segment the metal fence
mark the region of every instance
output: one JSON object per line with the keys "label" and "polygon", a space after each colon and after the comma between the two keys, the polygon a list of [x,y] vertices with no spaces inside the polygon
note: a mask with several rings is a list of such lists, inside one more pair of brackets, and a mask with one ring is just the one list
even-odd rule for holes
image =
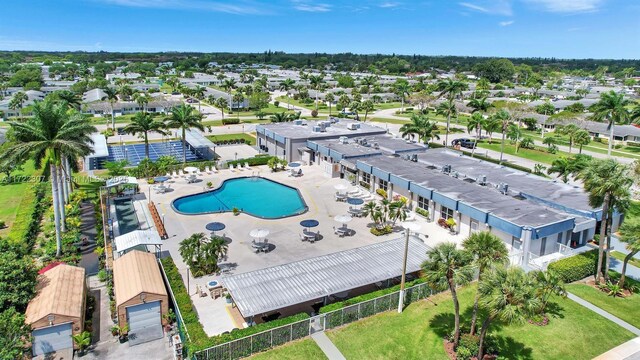
{"label": "metal fence", "polygon": [[[249,356],[289,342],[309,336],[316,332],[332,329],[379,313],[397,309],[400,291],[396,291],[370,300],[365,301],[307,319],[290,324],[268,330],[212,347],[198,352],[194,354],[194,359],[201,360],[234,360]],[[433,290],[426,284],[418,284],[405,290],[404,305],[433,296]]]}
{"label": "metal fence", "polygon": [[174,297],[174,293],[171,287],[170,283],[163,265],[161,261],[158,261],[164,281],[166,285],[169,289],[169,297],[172,303],[175,310],[176,320],[178,331],[183,344],[187,344],[187,340],[190,341],[190,338],[183,319],[178,305]]}

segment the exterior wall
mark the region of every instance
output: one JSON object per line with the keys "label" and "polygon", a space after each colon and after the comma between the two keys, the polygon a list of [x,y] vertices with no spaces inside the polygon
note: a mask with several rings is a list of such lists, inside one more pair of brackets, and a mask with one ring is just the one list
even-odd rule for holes
{"label": "exterior wall", "polygon": [[[139,295],[122,304],[117,308],[118,318],[118,323],[121,327],[127,324],[126,309],[128,307],[141,304],[143,303]],[[169,308],[168,303],[168,297],[165,295],[150,294],[146,293],[140,293],[145,295],[145,302],[154,302],[160,300],[161,304],[161,315],[163,316],[168,313]],[[162,322],[163,326],[167,324],[166,320],[163,317]]]}

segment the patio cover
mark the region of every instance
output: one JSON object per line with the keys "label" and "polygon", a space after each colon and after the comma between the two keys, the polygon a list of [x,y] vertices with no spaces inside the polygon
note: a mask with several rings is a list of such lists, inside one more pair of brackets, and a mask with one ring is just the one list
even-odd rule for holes
{"label": "patio cover", "polygon": [[138,185],[137,179],[134,177],[121,176],[119,177],[115,177],[107,180],[106,183],[106,187],[113,187],[115,186],[127,184]]}
{"label": "patio cover", "polygon": [[126,251],[137,246],[144,245],[152,245],[156,247],[157,253],[162,244],[162,241],[157,231],[149,229],[150,230],[136,230],[123,235],[117,236],[115,239],[116,250],[119,255],[123,255]]}
{"label": "patio cover", "polygon": [[203,135],[199,130],[193,129],[188,129],[185,133],[185,139],[188,144],[195,148],[208,148],[213,147],[216,145]]}
{"label": "patio cover", "polygon": [[[223,276],[222,281],[234,300],[239,310],[245,318],[346,291],[363,286],[396,277],[401,276],[405,238],[397,239],[290,263],[235,275]],[[419,270],[429,248],[420,240],[414,237],[410,237],[407,265],[407,273],[415,272]]]}

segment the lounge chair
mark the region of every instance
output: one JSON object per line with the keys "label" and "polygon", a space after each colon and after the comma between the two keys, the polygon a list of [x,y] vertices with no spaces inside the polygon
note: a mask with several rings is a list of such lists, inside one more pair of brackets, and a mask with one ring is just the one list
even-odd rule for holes
{"label": "lounge chair", "polygon": [[168,172],[165,176],[169,178],[171,178],[172,177],[170,172]]}
{"label": "lounge chair", "polygon": [[185,174],[183,170],[180,170],[179,172],[179,176],[184,178],[185,176]]}
{"label": "lounge chair", "polygon": [[248,163],[249,162],[245,162],[244,164],[244,168],[248,170],[252,169],[251,168]]}
{"label": "lounge chair", "polygon": [[178,173],[177,171],[173,171],[172,173],[172,177],[176,178],[178,177]]}
{"label": "lounge chair", "polygon": [[232,164],[229,165],[229,169],[231,172],[235,172],[234,165]]}
{"label": "lounge chair", "polygon": [[215,166],[211,168],[211,171],[215,174],[219,173],[218,172],[217,168]]}

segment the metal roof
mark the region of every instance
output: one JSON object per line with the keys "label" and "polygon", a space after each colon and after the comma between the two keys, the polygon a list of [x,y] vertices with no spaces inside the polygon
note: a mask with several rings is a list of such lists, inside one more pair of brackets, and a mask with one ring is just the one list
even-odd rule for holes
{"label": "metal roof", "polygon": [[[405,238],[397,239],[290,263],[239,274],[222,277],[222,281],[232,296],[239,310],[245,318],[346,291],[363,286],[396,277],[401,275]],[[426,252],[430,249],[420,240],[411,236],[407,261],[407,273],[418,271],[427,257]]]}
{"label": "metal roof", "polygon": [[93,149],[93,153],[86,158],[101,157],[106,157],[109,155],[107,142],[106,137],[102,134],[97,132],[91,134],[91,139],[93,143],[92,145]]}
{"label": "metal roof", "polygon": [[37,290],[37,294],[28,304],[25,314],[25,320],[27,324],[32,324],[51,314],[76,318],[82,318],[83,306],[84,301],[85,271],[83,268],[61,264],[47,271],[38,278]]}
{"label": "metal roof", "polygon": [[125,252],[130,249],[140,245],[156,245],[154,246],[162,245],[162,241],[157,231],[153,230],[136,230],[116,237],[115,239],[116,251],[121,254]]}
{"label": "metal roof", "polygon": [[185,133],[185,141],[195,148],[208,148],[216,145],[203,135],[199,130],[195,129],[187,129]]}
{"label": "metal roof", "polygon": [[114,261],[113,266],[113,281],[115,294],[116,306],[119,306],[142,293],[156,294],[163,296],[167,296],[167,291],[165,287],[155,254],[134,250],[122,256]]}

